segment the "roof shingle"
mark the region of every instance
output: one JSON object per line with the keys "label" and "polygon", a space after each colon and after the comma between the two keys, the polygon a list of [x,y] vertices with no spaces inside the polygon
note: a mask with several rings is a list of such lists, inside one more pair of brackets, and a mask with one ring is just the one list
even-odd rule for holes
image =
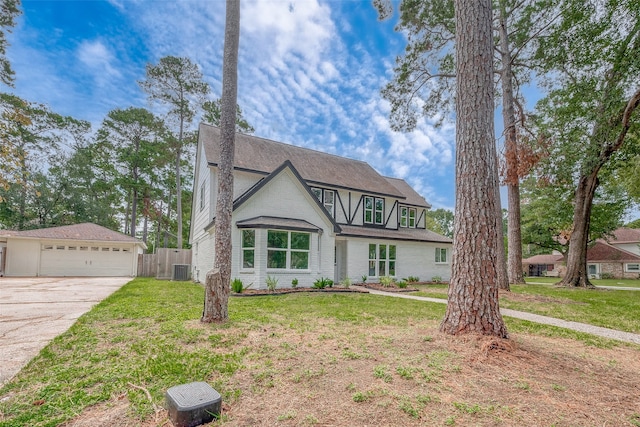
{"label": "roof shingle", "polygon": [[139,239],[117,232],[93,223],[83,223],[72,225],[55,227],[20,231],[4,230],[0,231],[0,237],[22,237],[33,238],[94,241],[111,242],[126,242],[144,244]]}
{"label": "roof shingle", "polygon": [[[310,185],[316,184],[339,188],[351,189],[377,195],[389,196],[403,199],[408,198],[404,193],[377,172],[367,163],[292,145],[243,134],[236,134],[235,145],[234,168],[268,174],[272,172],[287,160],[291,161],[302,177]],[[199,128],[199,137],[203,142],[207,163],[216,167],[220,158],[220,128],[202,123]]]}
{"label": "roof shingle", "polygon": [[386,239],[412,241],[444,243],[453,243],[450,238],[440,235],[427,229],[414,229],[402,228],[397,230],[381,228],[372,228],[357,226],[340,225],[342,230],[338,235],[357,237],[375,238]]}
{"label": "roof shingle", "polygon": [[592,247],[587,249],[587,261],[597,262],[606,262],[610,261],[625,262],[636,262],[640,261],[640,256],[631,253],[610,245],[603,241],[598,240]]}

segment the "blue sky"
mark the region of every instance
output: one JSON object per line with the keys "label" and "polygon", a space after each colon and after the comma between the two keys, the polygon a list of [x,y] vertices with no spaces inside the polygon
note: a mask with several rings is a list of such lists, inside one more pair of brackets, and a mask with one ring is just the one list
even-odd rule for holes
{"label": "blue sky", "polygon": [[[454,133],[453,122],[436,129],[428,119],[422,120],[414,132],[406,135],[392,131],[387,120],[390,105],[380,97],[380,89],[390,78],[395,58],[405,47],[404,36],[393,31],[394,22],[380,22],[370,0],[320,2],[316,0],[242,1],[238,101],[258,136],[367,161],[382,174],[405,179],[435,207],[454,208]],[[146,63],[156,63],[163,55],[186,56],[199,64],[215,98],[220,97],[225,2],[192,0],[171,1],[121,0],[97,1],[23,1],[23,14],[11,35],[8,56],[17,74],[15,93],[27,100],[48,104],[54,111],[90,121],[96,130],[109,110],[133,106],[151,107],[136,82],[144,78]]]}

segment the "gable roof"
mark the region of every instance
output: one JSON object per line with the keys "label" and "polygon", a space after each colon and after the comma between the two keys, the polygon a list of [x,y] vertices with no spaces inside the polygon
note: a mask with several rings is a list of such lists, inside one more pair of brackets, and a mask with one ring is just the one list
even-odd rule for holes
{"label": "gable roof", "polygon": [[640,256],[613,246],[602,240],[597,240],[593,247],[587,248],[587,261],[598,262],[636,262],[640,261]]}
{"label": "gable roof", "polygon": [[[404,199],[408,197],[365,162],[346,158],[292,145],[238,133],[235,140],[234,169],[242,170],[264,174],[270,174],[287,160],[291,162],[307,184],[356,190],[375,195],[388,196]],[[203,144],[207,163],[212,166],[217,166],[220,158],[220,128],[202,123],[199,128],[199,139]]]}
{"label": "gable roof", "polygon": [[384,178],[405,196],[405,201],[404,199],[403,204],[429,208],[432,206],[419,194],[405,181],[403,179],[388,177]]}
{"label": "gable roof", "polygon": [[563,255],[545,254],[540,255],[536,255],[522,260],[523,264],[555,264],[564,260]]}
{"label": "gable roof", "polygon": [[610,244],[631,243],[640,243],[640,229],[636,229],[626,228],[625,227],[614,230],[612,233],[614,237],[606,239]]}
{"label": "gable roof", "polygon": [[145,246],[143,242],[138,239],[93,223],[84,223],[72,225],[55,227],[20,231],[4,230],[0,231],[0,237],[36,238],[47,239],[73,240],[111,242],[132,243],[136,243]]}
{"label": "gable roof", "polygon": [[[236,199],[233,202],[233,212],[250,199],[254,195],[283,171],[286,169],[290,170],[294,177],[298,180],[309,196],[316,204],[320,211],[322,211],[328,222],[332,225],[335,232],[339,231],[340,227],[335,220],[312,192],[310,188],[290,161],[286,160],[283,164],[278,167],[271,173],[259,181]],[[210,230],[215,224],[215,216],[210,223],[205,228],[205,230]]]}

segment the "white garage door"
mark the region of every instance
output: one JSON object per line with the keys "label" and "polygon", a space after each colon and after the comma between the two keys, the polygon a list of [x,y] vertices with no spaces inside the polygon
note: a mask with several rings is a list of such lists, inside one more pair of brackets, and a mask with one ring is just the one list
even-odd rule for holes
{"label": "white garage door", "polygon": [[61,244],[46,244],[41,246],[40,271],[40,276],[133,276],[133,255],[131,247],[98,245],[100,246],[71,245],[59,243]]}

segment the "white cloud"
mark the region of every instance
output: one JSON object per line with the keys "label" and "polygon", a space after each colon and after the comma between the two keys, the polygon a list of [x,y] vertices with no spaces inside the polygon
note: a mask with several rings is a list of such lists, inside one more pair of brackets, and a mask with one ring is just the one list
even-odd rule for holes
{"label": "white cloud", "polygon": [[84,64],[87,69],[92,73],[97,84],[103,86],[111,82],[116,79],[122,76],[118,68],[118,64],[114,64],[116,59],[110,49],[99,40],[93,41],[84,41],[79,44],[77,51],[77,55],[80,62]]}
{"label": "white cloud", "polygon": [[[255,127],[257,135],[366,161],[384,175],[403,177],[434,205],[448,203],[437,194],[438,177],[443,177],[453,169],[453,132],[450,124],[436,130],[430,120],[422,119],[413,133],[404,134],[391,131],[388,120],[389,104],[380,97],[379,91],[389,78],[394,60],[375,51],[376,42],[349,21],[348,10],[359,5],[315,0],[250,0],[242,3],[240,44],[238,101],[248,121]],[[133,53],[123,47],[130,43],[116,34],[91,38],[78,45],[76,54],[85,71],[98,83],[92,90],[93,100],[81,100],[87,105],[91,102],[105,105],[91,106],[97,111],[103,106],[102,117],[111,108],[144,104],[144,97],[134,81],[144,78],[144,62],[155,63],[165,55],[187,56],[200,65],[214,97],[220,96],[224,23],[224,2],[199,1],[159,2],[108,0],[121,14],[140,44]],[[55,69],[55,53],[45,62]],[[380,25],[374,17],[371,26]],[[139,54],[134,61],[129,61],[130,56]],[[61,79],[61,88],[69,81]]]}

